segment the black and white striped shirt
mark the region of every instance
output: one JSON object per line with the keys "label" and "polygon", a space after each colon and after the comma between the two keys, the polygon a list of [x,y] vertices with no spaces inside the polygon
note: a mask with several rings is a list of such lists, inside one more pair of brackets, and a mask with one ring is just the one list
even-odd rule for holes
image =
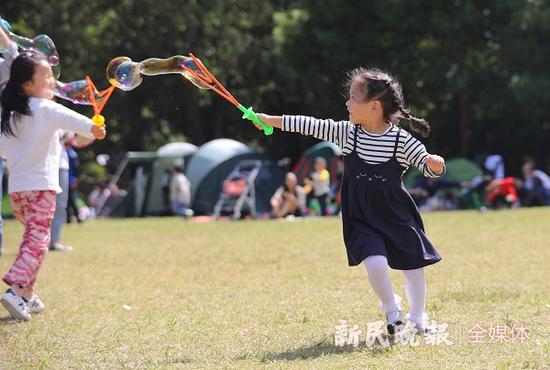
{"label": "black and white striped shirt", "polygon": [[[354,125],[348,121],[336,121],[329,119],[322,120],[307,116],[283,115],[282,131],[296,132],[332,142],[340,147],[344,155],[350,154],[354,147]],[[385,162],[392,158],[395,145],[398,128],[392,124],[387,131],[381,134],[373,134],[366,131],[360,126],[357,127],[357,141],[356,152],[361,159],[370,164],[377,164]],[[396,159],[406,170],[412,165],[416,166],[425,176],[435,178],[441,175],[433,172],[425,163],[428,153],[424,145],[405,130],[400,130],[399,139],[396,155]]]}

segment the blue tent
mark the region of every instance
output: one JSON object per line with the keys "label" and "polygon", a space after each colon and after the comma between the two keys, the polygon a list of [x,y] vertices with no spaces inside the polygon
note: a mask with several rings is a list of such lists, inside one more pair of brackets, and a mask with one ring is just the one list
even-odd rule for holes
{"label": "blue tent", "polygon": [[217,139],[200,146],[191,159],[186,167],[186,175],[191,183],[192,209],[198,214],[212,214],[216,202],[223,188],[223,182],[239,162],[246,159],[256,159],[262,161],[262,168],[255,182],[256,194],[256,208],[259,213],[268,212],[270,208],[270,198],[277,188],[283,183],[284,173],[274,162],[265,156],[254,151],[246,145],[231,139]]}

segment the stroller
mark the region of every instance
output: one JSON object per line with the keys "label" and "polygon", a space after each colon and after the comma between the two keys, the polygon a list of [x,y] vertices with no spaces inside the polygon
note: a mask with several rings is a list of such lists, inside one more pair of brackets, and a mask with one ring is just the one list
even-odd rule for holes
{"label": "stroller", "polygon": [[260,171],[262,164],[260,160],[241,160],[226,178],[223,183],[223,188],[215,205],[213,217],[217,220],[222,214],[231,215],[231,219],[240,219],[244,211],[248,211],[253,218],[257,217],[256,206],[255,181]]}

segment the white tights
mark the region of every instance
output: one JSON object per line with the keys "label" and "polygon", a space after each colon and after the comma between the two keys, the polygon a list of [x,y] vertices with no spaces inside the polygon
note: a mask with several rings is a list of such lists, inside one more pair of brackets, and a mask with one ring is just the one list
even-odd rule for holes
{"label": "white tights", "polygon": [[[392,285],[388,271],[388,262],[386,257],[382,255],[374,255],[366,258],[364,262],[368,275],[369,282],[375,292],[381,301],[381,307],[384,312],[388,313],[400,310],[400,298],[393,293]],[[406,293],[410,311],[409,315],[409,319],[417,323],[422,323],[425,319],[425,299],[426,287],[423,268],[411,270],[402,270],[406,284]]]}

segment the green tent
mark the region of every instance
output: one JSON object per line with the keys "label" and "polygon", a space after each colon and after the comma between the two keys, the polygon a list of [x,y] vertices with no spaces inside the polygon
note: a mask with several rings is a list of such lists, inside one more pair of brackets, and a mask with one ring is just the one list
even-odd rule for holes
{"label": "green tent", "polygon": [[[464,158],[455,158],[446,162],[446,172],[443,178],[447,180],[458,181],[469,181],[477,176],[482,175],[482,169],[473,162]],[[404,178],[404,183],[407,188],[411,188],[414,187],[416,178],[422,174],[413,166],[406,174]]]}
{"label": "green tent", "polygon": [[201,146],[193,156],[186,167],[186,175],[191,183],[192,208],[196,214],[211,214],[222,190],[223,182],[241,160],[256,159],[262,161],[262,167],[256,179],[255,185],[256,191],[256,208],[259,213],[268,212],[270,208],[270,198],[275,191],[283,182],[284,173],[274,162],[263,155],[255,152],[244,144],[230,139],[216,139]]}
{"label": "green tent", "polygon": [[113,179],[110,181],[109,186],[115,185],[120,189],[126,192],[126,195],[119,197],[110,197],[100,209],[98,215],[104,215],[114,217],[136,217],[146,215],[144,207],[148,183],[152,170],[153,164],[157,157],[155,152],[127,152],[125,157],[119,165]]}
{"label": "green tent", "polygon": [[171,169],[175,166],[185,167],[197,150],[197,147],[193,144],[181,142],[175,142],[164,145],[157,150],[157,159],[153,164],[152,180],[148,193],[146,209],[147,214],[164,214],[168,212],[169,208],[167,183]]}
{"label": "green tent", "polygon": [[327,162],[327,168],[331,176],[331,181],[333,184],[336,180],[336,176],[338,172],[338,162],[339,158],[342,154],[341,149],[336,145],[327,141],[321,141],[306,150],[300,158],[292,171],[296,174],[299,184],[303,184],[304,178],[310,175],[314,168],[314,164],[315,158],[320,157],[324,158]]}
{"label": "green tent", "polygon": [[168,198],[168,181],[171,169],[175,166],[184,167],[196,151],[197,147],[188,143],[170,143],[160,148],[155,152],[128,152],[119,166],[112,182],[117,184],[119,188],[127,190],[126,196],[113,206],[110,216],[119,217],[135,217],[151,215],[162,215],[171,213]]}

